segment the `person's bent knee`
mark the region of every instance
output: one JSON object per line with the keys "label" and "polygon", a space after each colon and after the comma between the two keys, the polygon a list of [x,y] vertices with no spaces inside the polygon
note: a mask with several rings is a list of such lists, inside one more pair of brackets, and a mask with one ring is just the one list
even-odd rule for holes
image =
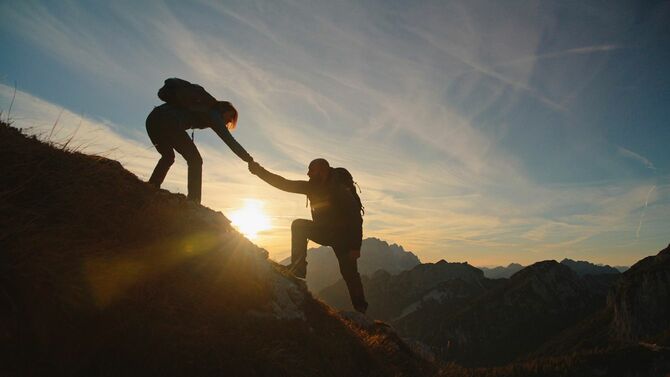
{"label": "person's bent knee", "polygon": [[175,156],[174,155],[168,156],[170,155],[162,155],[159,162],[163,165],[170,166],[174,164],[175,160]]}
{"label": "person's bent knee", "polygon": [[291,229],[293,232],[303,230],[308,226],[310,222],[309,220],[301,219],[297,219],[293,221],[291,225]]}

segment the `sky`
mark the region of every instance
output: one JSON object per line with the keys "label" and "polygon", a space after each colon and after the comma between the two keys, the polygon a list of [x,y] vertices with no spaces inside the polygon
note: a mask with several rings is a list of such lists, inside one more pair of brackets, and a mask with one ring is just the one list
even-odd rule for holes
{"label": "sky", "polygon": [[[4,1],[0,2],[0,110],[14,125],[56,143],[68,142],[71,148],[112,158],[146,181],[159,157],[145,133],[145,117],[160,101],[155,94],[167,77],[178,77],[201,84],[218,99],[231,101],[241,114],[234,136],[265,168],[291,179],[306,179],[307,163],[318,156],[349,169],[360,186],[365,209],[364,235],[400,244],[426,262],[444,260],[484,266],[567,258],[625,266],[665,248],[670,241],[670,24],[670,1],[250,1]],[[310,216],[303,196],[277,191],[250,174],[245,166],[211,130],[197,130],[194,138],[203,158],[203,205],[230,214],[252,200],[270,216],[271,229],[261,232],[256,242],[279,261],[290,253],[290,221]],[[179,156],[162,187],[174,192],[186,193],[186,164]]]}

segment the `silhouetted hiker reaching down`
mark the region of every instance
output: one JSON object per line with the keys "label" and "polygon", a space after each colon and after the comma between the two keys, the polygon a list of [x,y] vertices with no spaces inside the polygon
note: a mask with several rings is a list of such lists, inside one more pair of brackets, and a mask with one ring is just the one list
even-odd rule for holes
{"label": "silhouetted hiker reaching down", "polygon": [[151,141],[161,156],[149,180],[152,185],[159,188],[164,180],[170,167],[174,162],[175,150],[184,157],[188,165],[188,198],[199,204],[201,200],[202,159],[192,139],[187,133],[187,129],[198,129],[211,128],[230,148],[236,155],[246,162],[252,162],[253,158],[248,153],[233,137],[229,131],[236,127],[238,114],[235,108],[227,101],[218,101],[201,87],[180,79],[172,78],[166,80],[164,86],[159,90],[158,96],[167,103],[154,108],[146,120],[146,128]]}
{"label": "silhouetted hiker reaching down", "polygon": [[[319,244],[332,247],[338,260],[341,273],[347,285],[352,303],[356,310],[365,314],[368,306],[366,301],[357,265],[362,241],[362,207],[360,199],[353,188],[353,181],[350,174],[343,168],[332,169],[326,159],[316,159],[309,164],[308,173],[309,181],[299,180],[289,180],[268,171],[255,162],[249,162],[249,170],[266,182],[280,190],[307,195],[311,206],[312,220],[300,219],[294,220],[291,227],[292,236],[291,259],[291,269],[298,278],[305,278],[307,265],[306,258],[308,239]],[[342,175],[351,182],[349,187],[343,183]]]}

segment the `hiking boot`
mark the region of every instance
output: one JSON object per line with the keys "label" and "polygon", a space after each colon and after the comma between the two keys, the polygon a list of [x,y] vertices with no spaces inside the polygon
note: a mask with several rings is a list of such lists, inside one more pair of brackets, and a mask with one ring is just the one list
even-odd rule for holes
{"label": "hiking boot", "polygon": [[297,264],[292,264],[288,266],[289,271],[296,277],[302,279],[306,279],[306,267],[307,269],[306,263],[301,263]]}
{"label": "hiking boot", "polygon": [[368,303],[366,302],[362,302],[364,303],[359,303],[354,305],[354,309],[358,312],[363,313],[361,314],[366,314],[367,309],[368,307]]}

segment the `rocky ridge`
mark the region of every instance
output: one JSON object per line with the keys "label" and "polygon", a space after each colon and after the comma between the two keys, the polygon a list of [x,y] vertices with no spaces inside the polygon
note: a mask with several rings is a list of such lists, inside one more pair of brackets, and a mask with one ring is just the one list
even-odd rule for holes
{"label": "rocky ridge", "polygon": [[[361,256],[358,261],[359,272],[363,275],[371,275],[378,270],[384,270],[393,274],[413,268],[420,263],[419,258],[411,252],[396,244],[391,244],[377,238],[371,237],[363,240],[361,250]],[[317,293],[341,279],[338,262],[331,247],[322,246],[314,248],[310,248],[307,255],[308,265],[307,284],[310,291]],[[287,266],[290,262],[290,258],[286,258],[279,263]]]}

